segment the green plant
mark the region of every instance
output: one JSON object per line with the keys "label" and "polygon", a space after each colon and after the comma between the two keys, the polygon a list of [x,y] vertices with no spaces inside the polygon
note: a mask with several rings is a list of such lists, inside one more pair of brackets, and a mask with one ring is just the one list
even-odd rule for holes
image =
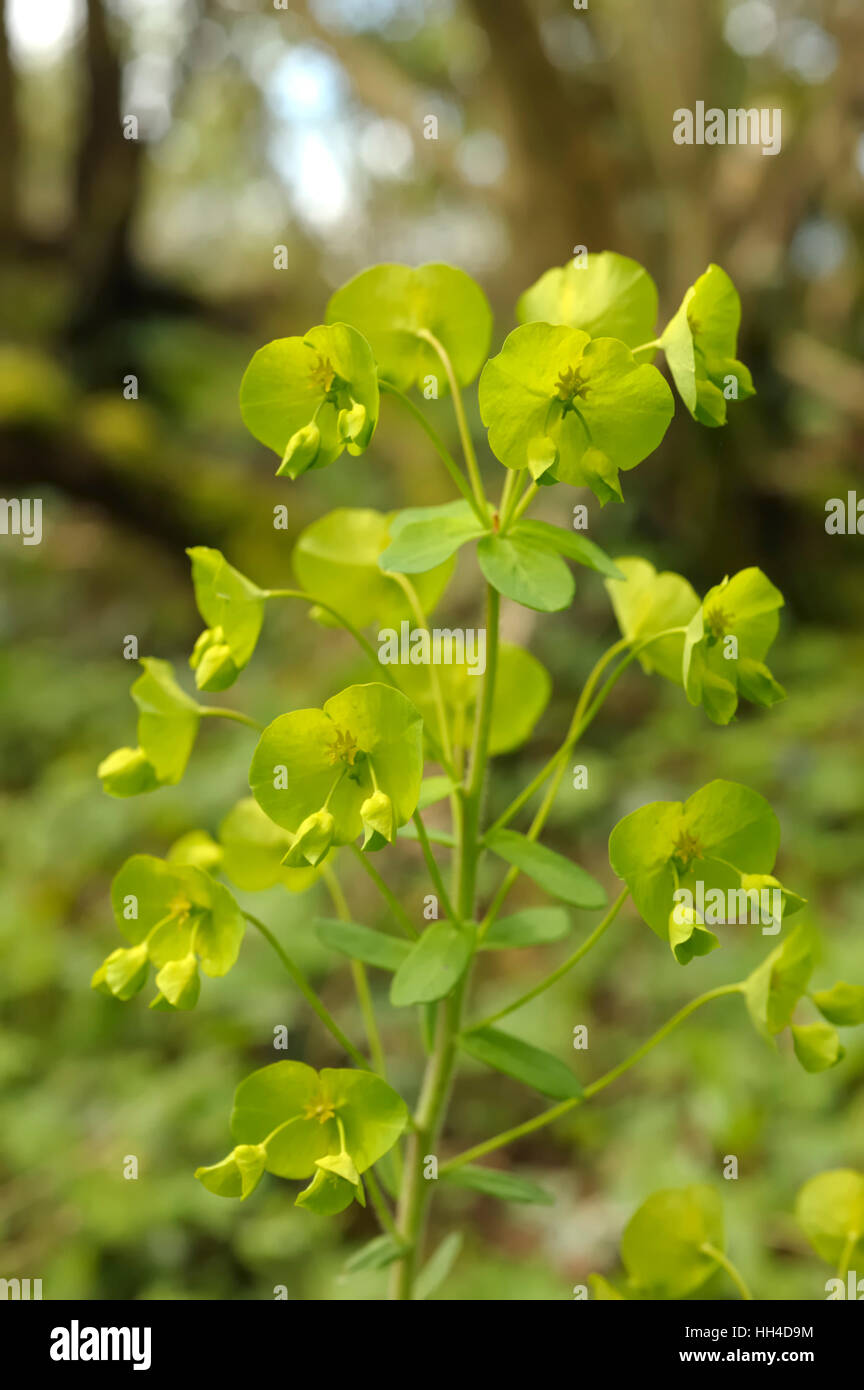
{"label": "green plant", "polygon": [[[769,1040],[791,1025],[796,1055],[808,1071],[835,1065],[843,1055],[836,1028],[862,1022],[862,990],[841,983],[812,997],[825,1021],[792,1023],[815,962],[816,938],[809,924],[788,934],[749,978],[702,992],[611,1071],[585,1085],[559,1054],[529,1045],[497,1025],[571,971],[611,926],[628,898],[682,966],[719,947],[717,903],[774,904],[761,929],[774,935],[803,901],[772,876],[780,838],[777,818],[757,791],[715,780],[682,803],[654,803],[628,814],[610,834],[610,864],[624,885],[611,906],[599,881],[539,840],[573,750],[632,661],[674,683],[717,724],[728,724],[742,699],[768,708],[785,694],[764,662],[777,632],[781,595],[757,568],[723,579],[701,600],[685,579],[630,556],[612,560],[586,536],[525,515],[540,489],[566,483],[591,489],[601,504],[622,498],[620,476],[657,449],[674,414],[673,393],[652,360],[660,348],[689,414],[709,427],[724,424],[728,404],[753,393],[749,373],[735,358],[740,302],[725,272],[711,265],[656,339],[657,292],[649,275],[632,261],[607,252],[545,275],[519,301],[520,324],[488,361],[492,316],[481,289],[463,272],[444,266],[374,266],[335,293],[324,325],[259,349],[244,375],[239,399],[245,424],[280,457],[278,473],[294,479],[372,446],[383,397],[400,405],[419,425],[460,493],[451,503],[388,514],[341,508],[308,526],[294,547],[297,588],[260,589],[213,549],[190,550],[197,605],[206,625],[189,659],[199,692],[222,691],[234,683],[252,656],[268,606],[284,600],[305,602],[321,625],[346,629],[368,658],[374,678],[335,695],[321,708],[282,712],[264,729],[239,711],[201,703],[178,686],[169,663],[147,658],[131,692],[138,707],[138,745],[113,752],[98,769],[107,792],[121,798],[180,781],[204,717],[225,717],[256,729],[248,797],[229,811],[217,835],[191,830],[161,859],[136,854],[115,877],[112,898],[117,925],[128,942],[97,969],[93,984],[123,1000],[136,994],[156,967],[154,1009],[191,1009],[199,996],[199,972],[222,976],[235,962],[247,923],[260,931],[353,1068],[317,1072],[300,1061],[281,1061],[253,1073],[238,1087],[231,1124],[235,1149],[196,1175],[221,1196],[247,1198],[265,1172],[309,1181],[295,1202],[325,1215],[370,1198],[383,1233],[350,1261],[350,1269],[391,1266],[394,1298],[425,1298],[444,1280],[459,1252],[456,1232],[422,1265],[425,1222],[435,1180],[523,1203],[549,1200],[533,1182],[475,1161],[558,1119],[605,1089],[702,1005],[726,995],[742,994],[756,1027]],[[589,674],[557,753],[490,824],[483,816],[490,759],[527,741],[549,698],[551,680],[534,655],[498,640],[501,596],[540,612],[560,611],[574,598],[569,560],[602,576],[621,632]],[[270,928],[238,904],[222,877],[245,893],[281,884],[300,893],[322,880],[336,916],[314,921],[322,942],[349,962],[365,1022],[369,1057],[344,1032]],[[454,1074],[464,1054],[557,1102],[534,1118],[440,1162],[438,1148]],[[603,916],[564,963],[488,1019],[470,1017],[471,972],[482,953],[559,942],[570,930],[566,904]],[[389,1084],[366,968],[391,972],[390,1005],[417,1009],[425,1066],[413,1115]],[[485,584],[485,627],[472,655],[462,635],[430,629],[428,615],[445,594],[456,552],[474,545]],[[378,866],[398,837],[418,843],[429,875],[428,921],[399,901]],[[379,889],[395,932],[354,922],[335,865],[351,856]],[[497,504],[485,492],[460,393],[479,374],[479,411],[505,478]],[[465,462],[460,467],[409,390],[450,396]],[[562,905],[500,914],[520,874]],[[503,876],[487,903],[478,901],[478,863],[485,853],[501,864]],[[679,1291],[682,1295],[721,1257],[702,1251]],[[450,830],[427,827],[423,811],[449,800]],[[512,825],[536,797],[540,800],[526,830]],[[453,857],[449,886],[438,862],[441,848]],[[378,627],[378,652],[365,631]]]}
{"label": "green plant", "polygon": [[[692,1185],[685,1188],[658,1190],[636,1210],[622,1234],[620,1252],[626,1278],[615,1283],[596,1273],[588,1277],[593,1297],[601,1300],[682,1299],[697,1291],[721,1268],[730,1279],[742,1299],[750,1301],[753,1296],[741,1274],[726,1252],[722,1204],[716,1191],[707,1185]],[[864,1259],[864,1175],[848,1168],[820,1173],[808,1180],[796,1195],[795,1213],[798,1224],[818,1256],[837,1270],[835,1276],[824,1285],[830,1299],[858,1298],[858,1272],[851,1270],[852,1261]],[[577,1289],[581,1297],[588,1295],[584,1286]]]}

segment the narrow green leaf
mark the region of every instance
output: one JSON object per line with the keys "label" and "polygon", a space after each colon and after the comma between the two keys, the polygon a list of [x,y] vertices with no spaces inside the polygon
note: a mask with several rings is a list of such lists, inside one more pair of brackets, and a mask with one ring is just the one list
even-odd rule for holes
{"label": "narrow green leaf", "polygon": [[412,950],[411,943],[352,922],[345,922],[338,919],[319,919],[313,922],[318,935],[324,944],[348,957],[385,970],[396,971]]}
{"label": "narrow green leaf", "polygon": [[558,941],[568,934],[570,923],[567,913],[561,908],[529,908],[493,922],[483,941],[483,949],[496,950],[533,946]]}
{"label": "narrow green leaf", "polygon": [[406,1247],[397,1242],[389,1235],[381,1235],[374,1238],[352,1254],[342,1267],[342,1277],[346,1278],[359,1273],[381,1269],[395,1262],[404,1252]]}
{"label": "narrow green leaf", "polygon": [[552,1054],[494,1028],[482,1028],[466,1034],[462,1037],[460,1045],[465,1052],[494,1069],[538,1090],[541,1094],[560,1100],[582,1097],[583,1092],[580,1082],[567,1065]]}
{"label": "narrow green leaf", "polygon": [[417,809],[421,811],[432,805],[437,803],[448,797],[454,789],[452,783],[447,776],[435,776],[422,780]]}
{"label": "narrow green leaf", "polygon": [[815,1005],[827,1020],[837,1026],[854,1026],[864,1022],[864,986],[852,985],[838,980],[830,989],[813,993],[812,998]]}
{"label": "narrow green leaf", "polygon": [[503,1170],[486,1168],[481,1166],[468,1164],[441,1174],[442,1178],[451,1185],[469,1189],[508,1202],[550,1206],[555,1204],[555,1198],[538,1185],[525,1178]]}
{"label": "narrow green leaf", "polygon": [[422,1301],[428,1298],[442,1285],[449,1275],[457,1259],[462,1247],[463,1237],[461,1233],[455,1232],[447,1236],[437,1248],[426,1264],[416,1280],[413,1297],[415,1301]]}
{"label": "narrow green leaf", "polygon": [[572,905],[590,910],[599,910],[607,905],[607,896],[601,885],[583,869],[556,852],[529,839],[524,835],[503,828],[487,835],[485,841],[487,848],[524,873],[552,896]]}
{"label": "narrow green leaf", "polygon": [[395,974],[390,993],[391,1003],[397,1007],[429,1002],[445,997],[463,975],[471,956],[472,939],[468,931],[442,920],[428,928],[413,947]]}

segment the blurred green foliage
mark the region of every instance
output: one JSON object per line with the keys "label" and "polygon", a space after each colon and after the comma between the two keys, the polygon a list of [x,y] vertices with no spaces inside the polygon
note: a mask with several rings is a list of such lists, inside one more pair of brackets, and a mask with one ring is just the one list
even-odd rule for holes
{"label": "blurred green foliage", "polygon": [[[268,1177],[244,1207],[214,1200],[191,1175],[225,1151],[225,1113],[239,1077],[273,1059],[273,1027],[288,1026],[293,1056],[320,1068],[344,1060],[251,937],[228,980],[206,980],[195,1015],[155,1015],[90,992],[89,975],[114,943],[107,883],[130,852],[162,853],[190,827],[215,828],[246,787],[252,734],[207,720],[183,785],[120,805],[101,794],[94,767],[135,729],[123,636],[183,670],[199,627],[183,546],[213,543],[262,587],[290,583],[287,558],[298,531],[333,506],[431,505],[450,496],[435,459],[400,416],[387,412],[371,453],[291,485],[244,433],[235,400],[241,372],[256,346],[319,321],[329,289],[373,259],[449,259],[478,275],[493,295],[500,345],[518,294],[583,238],[639,257],[676,299],[710,258],[726,266],[743,290],[743,343],[759,394],[712,436],[679,411],[660,453],[629,478],[626,507],[590,508],[592,536],[612,555],[637,553],[687,576],[699,591],[757,563],[788,597],[771,667],[790,699],[717,729],[667,684],[630,669],[574,759],[590,769],[587,790],[561,789],[546,839],[612,887],[605,838],[622,814],[651,799],[681,799],[717,775],[752,784],[774,805],[783,827],[779,877],[807,899],[826,946],[815,984],[864,979],[864,658],[859,537],[825,537],[824,501],[860,481],[861,216],[852,102],[861,20],[829,4],[819,31],[835,48],[824,75],[791,54],[797,11],[777,0],[777,41],[748,55],[731,43],[727,6],[676,3],[661,26],[651,6],[620,0],[577,20],[565,4],[295,4],[277,34],[272,16],[220,2],[189,6],[189,29],[177,33],[156,5],[149,30],[131,2],[111,7],[115,67],[131,81],[145,54],[179,55],[184,76],[168,129],[147,132],[119,227],[87,221],[86,179],[75,214],[73,88],[86,71],[82,39],[36,64],[14,41],[22,199],[13,228],[1,223],[4,347],[0,356],[0,478],[4,494],[44,497],[45,540],[31,549],[2,537],[0,612],[0,835],[6,851],[0,890],[0,1274],[42,1277],[46,1298],[270,1298],[284,1284],[291,1299],[380,1297],[385,1273],[339,1278],[344,1258],[375,1232],[368,1210],[326,1222],[294,1209],[281,1183]],[[620,1232],[650,1190],[701,1181],[722,1187],[730,1250],[759,1297],[821,1299],[826,1273],[792,1219],[795,1191],[821,1168],[862,1166],[864,1048],[855,1040],[839,1068],[815,1077],[756,1039],[739,1000],[718,1000],[600,1099],[501,1157],[557,1194],[557,1207],[511,1206],[456,1188],[438,1195],[433,1239],[463,1226],[467,1243],[446,1290],[451,1299],[566,1299],[591,1269],[614,1273]],[[693,993],[750,971],[772,943],[742,932],[683,975],[652,934],[627,911],[577,972],[512,1020],[514,1032],[566,1056],[575,1024],[588,1024],[590,1045],[575,1063],[590,1078],[616,1063]],[[527,644],[554,674],[554,694],[531,745],[496,762],[489,811],[501,810],[556,747],[586,673],[616,632],[600,577],[580,572],[573,608],[541,619],[505,604],[504,636]],[[317,704],[368,671],[343,634],[319,629],[299,606],[275,613],[231,700],[258,718]],[[776,88],[784,101],[784,153],[774,161],[727,150],[672,152],[671,107],[698,98],[748,105]],[[326,902],[320,887],[300,898],[275,890],[253,900],[353,1035],[362,1032],[348,973],[306,925]],[[466,1060],[456,1087],[445,1144],[452,1153],[536,1112],[531,1097]],[[476,1007],[485,1015],[565,956],[570,945],[486,958]],[[313,126],[331,140],[330,196],[347,168],[351,214],[329,221],[308,212],[317,192],[301,147]],[[396,1088],[413,1098],[419,1043],[386,1005],[386,977],[373,976]],[[399,898],[419,911],[426,885],[416,845],[392,851]],[[474,616],[479,576],[463,555],[447,599],[449,619]],[[353,916],[373,926],[380,910],[365,881],[345,874]],[[124,201],[129,169],[89,141],[88,156]],[[538,514],[567,526],[569,504],[557,488]],[[396,123],[413,139],[413,157],[395,175]],[[442,140],[423,145],[422,116],[440,110]],[[447,402],[430,406],[437,428],[454,440]],[[739,1156],[739,1181],[721,1180],[724,1155]],[[697,1296],[729,1297],[720,1273]],[[139,376],[140,400],[122,398],[126,374]],[[278,503],[289,507],[289,532],[271,526]],[[275,244],[286,244],[289,270],[273,271]],[[127,1154],[139,1158],[137,1182],[122,1177]],[[483,445],[485,476],[502,476]],[[511,910],[535,900],[524,883]],[[314,88],[317,115],[297,105]],[[576,913],[576,940],[593,920]]]}

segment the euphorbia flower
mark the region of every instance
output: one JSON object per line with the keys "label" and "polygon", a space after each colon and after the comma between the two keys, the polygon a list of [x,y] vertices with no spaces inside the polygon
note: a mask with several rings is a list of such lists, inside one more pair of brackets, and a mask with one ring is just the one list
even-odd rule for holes
{"label": "euphorbia flower", "polygon": [[720,426],[726,422],[727,401],[747,398],[755,394],[750,371],[735,357],[741,314],[740,298],[729,276],[717,264],[712,264],[687,291],[679,309],[666,327],[659,341],[665,352],[670,370],[681,397],[693,417],[701,423],[710,426]]}
{"label": "euphorbia flower", "polygon": [[658,446],[674,413],[672,393],[660,373],[648,363],[638,364],[629,348],[616,338],[591,338],[581,330],[532,322],[512,331],[499,354],[486,363],[479,384],[480,411],[493,453],[509,469],[528,469],[534,478],[591,487],[602,503],[621,495],[617,471],[634,467]]}
{"label": "euphorbia flower", "polygon": [[348,844],[366,830],[391,834],[410,818],[417,806],[423,767],[421,716],[408,699],[391,686],[375,683],[352,687],[329,699],[322,709],[297,710],[275,719],[262,734],[250,767],[250,783],[255,798],[270,819],[297,837],[283,863],[289,864],[318,863],[330,846]]}
{"label": "euphorbia flower", "polygon": [[758,568],[747,568],[711,589],[690,622],[685,636],[683,668],[685,690],[691,704],[702,704],[711,721],[727,725],[736,711],[740,695],[758,705],[771,706],[786,695],[764,663],[764,658],[776,635],[779,624],[778,611],[784,601],[781,593]]}
{"label": "euphorbia flower", "polygon": [[334,461],[346,448],[350,454],[361,454],[371,441],[378,418],[379,394],[376,364],[368,344],[359,332],[343,323],[312,328],[305,336],[277,339],[255,353],[241,382],[240,405],[244,422],[252,434],[282,457],[277,473],[295,478],[311,468],[320,468]]}

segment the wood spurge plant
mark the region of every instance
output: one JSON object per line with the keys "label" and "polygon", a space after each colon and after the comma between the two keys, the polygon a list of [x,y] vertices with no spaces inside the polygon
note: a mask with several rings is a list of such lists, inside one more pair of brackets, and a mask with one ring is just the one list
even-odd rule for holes
{"label": "wood spurge plant", "polygon": [[[758,567],[724,576],[701,598],[686,579],[631,555],[612,558],[579,531],[529,517],[529,507],[550,486],[589,488],[600,504],[623,500],[622,477],[658,448],[674,415],[673,391],[655,361],[660,352],[686,412],[705,427],[724,426],[729,408],[754,393],[749,371],[736,358],[740,300],[726,272],[711,264],[658,335],[658,293],[649,273],[630,259],[607,251],[545,274],[518,300],[518,325],[491,358],[492,314],[482,289],[450,265],[375,265],[334,293],[321,326],[262,346],[242,376],[239,407],[250,432],[278,455],[277,473],[289,479],[369,453],[391,407],[408,412],[458,490],[451,502],[389,513],[341,508],[308,525],[293,548],[294,587],[260,588],[213,548],[189,550],[196,602],[205,626],[189,658],[198,698],[181,687],[169,662],[147,657],[130,693],[138,709],[137,744],[109,754],[98,769],[106,792],[121,799],[180,782],[204,719],[223,716],[253,730],[248,796],[225,809],[217,837],[193,828],[161,858],[136,853],[112,881],[113,916],[125,941],[96,971],[92,985],[125,1001],[139,993],[155,970],[153,1010],[193,1009],[204,975],[225,976],[237,960],[247,925],[259,932],[344,1056],[344,1067],[316,1070],[304,1060],[282,1060],[255,1071],[238,1086],[230,1121],[233,1149],[194,1175],[214,1195],[247,1199],[266,1173],[303,1184],[294,1204],[331,1217],[368,1198],[382,1232],[349,1261],[349,1270],[390,1267],[393,1298],[424,1298],[443,1284],[459,1253],[455,1230],[426,1261],[423,1241],[432,1195],[455,1185],[511,1202],[551,1202],[544,1190],[515,1171],[479,1162],[592,1100],[706,1004],[738,994],[758,1033],[771,1043],[789,1027],[796,1060],[812,1073],[841,1062],[839,1029],[864,1023],[864,987],[841,983],[809,993],[820,945],[811,924],[786,926],[804,901],[774,874],[780,836],[777,816],[757,790],[723,779],[632,811],[610,830],[609,865],[622,884],[610,904],[601,882],[540,839],[573,751],[632,662],[671,683],[714,724],[729,725],[742,701],[768,708],[785,696],[767,664],[784,598]],[[722,927],[737,921],[777,939],[749,976],[699,992],[629,1056],[599,1077],[578,1075],[560,1046],[529,1046],[501,1023],[572,971],[614,923],[627,900],[682,967],[721,947]],[[589,673],[556,754],[493,820],[487,813],[490,764],[529,739],[549,700],[551,679],[535,655],[498,639],[501,597],[544,614],[568,607],[576,586],[569,560],[604,583],[620,634]],[[252,657],[269,607],[294,601],[307,605],[317,623],[349,632],[369,662],[369,681],[332,694],[321,707],[277,710],[268,726],[202,698],[235,684]],[[627,1286],[593,1278],[595,1297],[687,1297],[721,1265],[748,1296],[724,1252],[721,1209],[714,1189],[698,1186],[652,1195],[628,1224],[621,1247]],[[327,891],[331,915],[308,914],[309,928],[352,972],[367,1039],[349,1038],[271,928],[234,898],[282,885],[291,893]],[[444,1136],[451,1089],[464,1056],[555,1102],[528,1120],[452,1154]],[[485,953],[560,943],[570,931],[569,907],[597,915],[596,924],[562,963],[486,1019],[472,1009],[471,978]],[[816,1251],[846,1267],[862,1231],[861,1189],[813,1178],[798,1209]],[[390,1085],[367,969],[391,974],[388,1007],[417,1013],[417,1086],[410,1105]],[[485,590],[485,614],[472,634],[430,627],[429,614],[444,602],[458,550],[474,550]],[[425,862],[429,911],[396,897],[387,875],[396,842],[412,842]],[[485,490],[461,394],[479,376],[479,413],[504,477],[498,501]],[[381,922],[354,921],[341,880],[354,859],[382,896]],[[424,411],[422,400],[449,394],[464,458],[454,459]],[[520,875],[553,901],[501,915]],[[477,888],[482,855],[501,871],[491,894]],[[449,827],[424,812],[449,802]]]}

